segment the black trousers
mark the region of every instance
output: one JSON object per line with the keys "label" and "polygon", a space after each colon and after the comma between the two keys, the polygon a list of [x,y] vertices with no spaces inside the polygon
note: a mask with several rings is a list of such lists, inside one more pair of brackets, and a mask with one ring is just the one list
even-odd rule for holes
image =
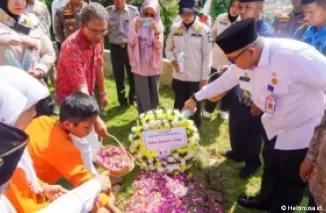
{"label": "black trousers", "polygon": [[130,90],[129,91],[129,100],[131,104],[135,99],[135,91],[133,75],[131,71],[131,69],[127,48],[127,44],[124,48],[120,45],[114,44],[111,43],[111,59],[113,71],[114,76],[116,84],[117,94],[120,105],[127,104],[127,99],[125,96],[125,88],[124,84],[125,74],[125,68],[126,68]]}
{"label": "black trousers", "polygon": [[[220,104],[220,110],[223,111],[229,111],[230,103],[232,100],[231,94],[228,93],[221,99]],[[207,100],[205,104],[205,111],[211,113],[216,109],[217,105],[218,102],[212,102],[208,100]],[[221,76],[217,75],[213,76],[215,77],[210,78],[210,82],[214,81],[215,80]],[[211,75],[218,71],[214,68],[211,68]]]}
{"label": "black trousers", "polygon": [[260,158],[260,154],[262,143],[262,134],[264,131],[261,121],[261,116],[252,116],[250,112],[250,107],[240,102],[238,97],[235,91],[236,88],[234,88],[228,92],[231,98],[229,112],[229,127],[230,143],[232,151],[236,156],[243,157],[245,160],[246,166],[253,167],[259,167],[261,164]]}
{"label": "black trousers", "polygon": [[[174,108],[180,110],[182,110],[183,107],[185,102],[191,97],[191,95],[199,90],[199,83],[201,82],[191,82],[176,80],[178,79],[173,79],[172,83],[172,87],[175,95],[174,102]],[[200,113],[200,103],[197,104],[197,109],[195,113],[190,119],[194,120],[194,124],[195,123],[197,127],[200,127],[201,122]]]}
{"label": "black trousers", "polygon": [[300,166],[306,155],[307,149],[291,150],[278,150],[274,148],[277,137],[269,141],[265,134],[264,138],[264,142],[265,140],[263,151],[264,169],[262,178],[261,189],[260,193],[258,197],[262,203],[270,206],[270,212],[275,213],[294,212],[289,209],[283,210],[280,208],[283,206],[294,206],[299,205],[303,197],[306,184],[300,179],[299,172]]}
{"label": "black trousers", "polygon": [[56,42],[57,46],[59,53],[61,49],[61,43],[57,41]]}

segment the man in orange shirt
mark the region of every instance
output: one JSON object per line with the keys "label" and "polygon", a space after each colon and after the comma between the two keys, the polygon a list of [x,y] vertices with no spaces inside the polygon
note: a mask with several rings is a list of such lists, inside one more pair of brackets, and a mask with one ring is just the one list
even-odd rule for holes
{"label": "man in orange shirt", "polygon": [[[93,155],[91,148],[87,141],[83,139],[93,130],[99,111],[96,101],[90,96],[86,94],[78,92],[69,96],[61,103],[59,119],[44,116],[34,119],[26,130],[27,134],[31,137],[28,146],[28,150],[33,160],[34,167],[39,178],[44,181],[50,184],[55,183],[62,177],[68,180],[72,185],[76,187],[93,178],[93,175],[96,175],[96,171],[92,161]],[[99,197],[96,207],[106,207],[100,210],[116,213],[120,211],[113,205],[113,199],[110,199],[108,195],[102,193]]]}

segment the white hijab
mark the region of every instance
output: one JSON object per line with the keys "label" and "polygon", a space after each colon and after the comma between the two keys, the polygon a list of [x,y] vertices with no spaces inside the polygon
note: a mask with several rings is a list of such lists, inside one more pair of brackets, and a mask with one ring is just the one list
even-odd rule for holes
{"label": "white hijab", "polygon": [[[6,119],[10,120],[10,123],[4,122],[10,125],[14,125],[21,114],[32,106],[36,104],[40,100],[45,98],[50,95],[48,89],[37,80],[24,71],[14,67],[8,66],[0,66],[0,79],[10,85],[12,88],[8,87],[8,91],[7,95],[4,95],[4,92],[0,94],[0,109],[5,109],[0,111],[0,118],[3,117]],[[38,180],[36,173],[34,169],[32,160],[26,148],[19,162],[17,167],[22,169],[25,173],[26,179],[36,194],[42,191],[42,187],[39,185]],[[16,96],[11,95],[18,92],[22,95]],[[21,103],[25,101],[25,106]]]}

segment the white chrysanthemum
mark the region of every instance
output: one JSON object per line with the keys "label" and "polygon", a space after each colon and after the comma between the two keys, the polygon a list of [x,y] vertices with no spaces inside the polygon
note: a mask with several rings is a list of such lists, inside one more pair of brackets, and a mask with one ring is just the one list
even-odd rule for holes
{"label": "white chrysanthemum", "polygon": [[167,161],[171,163],[176,161],[175,160],[173,157],[169,157],[168,156]]}
{"label": "white chrysanthemum", "polygon": [[171,165],[166,166],[166,169],[168,173],[172,173],[173,172],[175,168],[174,164],[169,164]]}
{"label": "white chrysanthemum", "polygon": [[151,120],[149,123],[149,125],[151,128],[155,127],[156,123],[156,121],[155,120]]}
{"label": "white chrysanthemum", "polygon": [[168,114],[168,115],[173,113],[173,110],[169,109],[168,109],[166,113]]}
{"label": "white chrysanthemum", "polygon": [[163,114],[163,110],[162,109],[158,109],[154,111],[156,112],[154,113],[159,114]]}
{"label": "white chrysanthemum", "polygon": [[150,164],[149,167],[150,170],[155,170],[155,166],[152,164]]}
{"label": "white chrysanthemum", "polygon": [[186,161],[183,159],[182,158],[180,165],[181,163],[181,167],[182,166],[186,165]]}
{"label": "white chrysanthemum", "polygon": [[157,170],[159,172],[164,172],[166,170],[162,167],[158,167]]}
{"label": "white chrysanthemum", "polygon": [[143,123],[143,128],[144,130],[148,130],[150,126],[148,125],[150,124],[145,123],[144,125]]}
{"label": "white chrysanthemum", "polygon": [[170,123],[174,126],[175,126],[179,124],[179,121],[178,120],[174,120]]}
{"label": "white chrysanthemum", "polygon": [[200,138],[199,134],[197,133],[196,133],[192,136],[195,137],[196,140],[199,140]]}
{"label": "white chrysanthemum", "polygon": [[131,130],[132,132],[136,132],[136,127],[132,127]]}
{"label": "white chrysanthemum", "polygon": [[179,157],[179,154],[178,153],[174,153],[173,156],[177,161]]}
{"label": "white chrysanthemum", "polygon": [[144,162],[143,161],[140,165],[141,168],[143,169],[147,168],[147,164]]}
{"label": "white chrysanthemum", "polygon": [[157,119],[156,124],[159,128],[162,124],[162,121],[161,120],[158,120]]}
{"label": "white chrysanthemum", "polygon": [[148,161],[151,165],[153,162],[153,158],[149,158]]}
{"label": "white chrysanthemum", "polygon": [[135,147],[138,146],[139,146],[140,142],[139,140],[134,140],[133,143]]}
{"label": "white chrysanthemum", "polygon": [[140,119],[143,119],[145,117],[145,113],[141,113],[139,116]]}
{"label": "white chrysanthemum", "polygon": [[129,134],[128,139],[131,143],[133,141],[133,137],[132,134]]}
{"label": "white chrysanthemum", "polygon": [[178,116],[181,116],[181,114],[179,110],[174,110],[174,114]]}
{"label": "white chrysanthemum", "polygon": [[188,160],[194,157],[195,153],[194,151],[190,150],[189,150],[187,154],[184,158],[186,160]]}
{"label": "white chrysanthemum", "polygon": [[137,155],[138,158],[142,158],[143,156],[144,155],[140,152],[138,152]]}

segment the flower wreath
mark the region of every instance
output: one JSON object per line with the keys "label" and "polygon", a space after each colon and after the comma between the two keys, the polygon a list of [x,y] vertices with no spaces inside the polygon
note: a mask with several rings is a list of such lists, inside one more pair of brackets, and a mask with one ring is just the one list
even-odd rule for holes
{"label": "flower wreath", "polygon": [[[163,109],[156,109],[140,114],[136,125],[131,128],[131,134],[128,136],[131,143],[130,150],[131,153],[142,170],[163,172],[170,173],[184,172],[190,168],[198,152],[199,148],[198,143],[200,139],[197,129],[193,121],[186,119],[179,110]],[[148,150],[145,145],[142,135],[143,131],[154,130],[166,130],[177,127],[185,127],[187,138],[187,142],[186,146],[172,150],[166,152],[164,158],[160,157],[160,152]]]}

